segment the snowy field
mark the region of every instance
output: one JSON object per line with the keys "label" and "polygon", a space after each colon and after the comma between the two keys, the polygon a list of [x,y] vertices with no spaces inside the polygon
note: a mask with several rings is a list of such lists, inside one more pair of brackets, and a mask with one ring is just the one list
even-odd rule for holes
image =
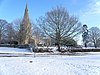
{"label": "snowy field", "polygon": [[0,53],[20,53],[25,52],[23,53],[30,52],[30,50],[24,49],[15,48],[5,47],[0,47]]}
{"label": "snowy field", "polygon": [[60,55],[50,55],[43,57],[35,55],[37,56],[34,58],[33,56],[29,57],[0,57],[0,75],[100,75],[100,53],[95,53],[97,52],[93,53],[92,52],[88,55],[80,56],[76,56]]}

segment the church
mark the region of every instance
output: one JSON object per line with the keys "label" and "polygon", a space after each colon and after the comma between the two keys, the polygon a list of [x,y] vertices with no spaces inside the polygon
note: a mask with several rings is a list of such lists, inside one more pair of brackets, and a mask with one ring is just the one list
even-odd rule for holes
{"label": "church", "polygon": [[23,19],[21,25],[20,24],[19,37],[19,41],[18,39],[19,43],[20,44],[22,45],[31,43],[32,39],[32,27],[29,19],[28,10],[27,3],[26,6]]}
{"label": "church", "polygon": [[36,46],[40,44],[43,45],[48,43],[48,39],[50,44],[50,39],[47,38],[39,39],[34,36],[33,37],[32,30],[32,26],[30,22],[28,11],[28,6],[26,3],[26,6],[23,19],[21,25],[20,24],[19,37],[18,44],[24,45],[27,44],[34,44]]}

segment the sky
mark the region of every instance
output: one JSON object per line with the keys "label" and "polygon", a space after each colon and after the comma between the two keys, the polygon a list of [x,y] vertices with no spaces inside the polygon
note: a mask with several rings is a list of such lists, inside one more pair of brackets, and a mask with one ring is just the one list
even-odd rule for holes
{"label": "sky", "polygon": [[100,28],[100,20],[99,22],[100,18],[100,0],[0,0],[0,19],[4,19],[8,21],[9,23],[14,21],[15,20],[19,18],[23,18],[24,13],[25,9],[26,3],[28,4],[28,10],[30,19],[34,22],[41,16],[44,16],[46,12],[50,11],[51,9],[56,7],[57,6],[61,6],[65,8],[66,8],[70,15],[76,15],[79,19],[79,21],[83,24],[87,24],[88,28],[94,27],[96,26]]}

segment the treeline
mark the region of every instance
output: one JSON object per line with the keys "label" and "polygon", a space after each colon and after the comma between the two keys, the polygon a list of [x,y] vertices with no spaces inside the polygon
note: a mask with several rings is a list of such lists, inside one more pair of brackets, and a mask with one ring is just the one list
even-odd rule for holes
{"label": "treeline", "polygon": [[[39,44],[44,37],[49,37],[53,40],[52,42],[56,44],[58,48],[58,51],[60,51],[60,46],[63,45],[71,45],[76,46],[77,44],[77,43],[74,38],[78,35],[82,33],[82,25],[78,18],[76,16],[70,15],[66,9],[62,7],[56,7],[45,13],[45,16],[40,17],[38,18],[36,23],[30,22],[32,27],[32,34],[34,37],[36,41],[34,42],[37,44]],[[18,33],[19,33],[20,28],[22,20],[20,19],[18,19],[11,23],[9,23],[5,20],[0,19],[0,43],[5,43],[11,41],[15,41],[19,42],[19,38],[20,38]],[[95,27],[92,27],[89,31],[88,46],[91,46],[93,43],[95,47],[99,46],[100,42],[99,43],[100,39],[100,32],[99,28]],[[23,39],[22,37],[21,39]],[[48,43],[47,44],[48,46]]]}

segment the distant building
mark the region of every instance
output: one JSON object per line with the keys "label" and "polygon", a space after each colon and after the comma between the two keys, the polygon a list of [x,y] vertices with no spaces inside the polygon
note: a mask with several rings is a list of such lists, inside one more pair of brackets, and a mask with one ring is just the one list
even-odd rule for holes
{"label": "distant building", "polygon": [[32,41],[30,41],[32,38],[32,31],[31,27],[32,29],[31,24],[29,19],[28,10],[27,3],[26,6],[23,19],[21,25],[20,24],[19,37],[19,44],[28,44]]}
{"label": "distant building", "polygon": [[[36,46],[51,46],[52,44],[51,38],[49,37],[42,37],[38,35],[36,36],[32,35],[32,29],[31,24],[29,19],[28,8],[27,3],[26,6],[23,19],[21,25],[20,24],[19,37],[19,44],[23,45],[26,44],[32,44]],[[53,40],[53,42],[54,42],[54,41]]]}
{"label": "distant building", "polygon": [[35,46],[51,46],[51,38],[48,37],[36,38],[34,35],[33,38],[35,42]]}

